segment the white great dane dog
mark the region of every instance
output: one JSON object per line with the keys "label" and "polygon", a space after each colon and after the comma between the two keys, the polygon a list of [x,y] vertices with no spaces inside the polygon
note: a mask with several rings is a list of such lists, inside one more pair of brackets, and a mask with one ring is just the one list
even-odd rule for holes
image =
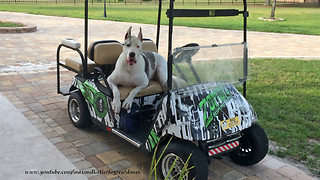
{"label": "white great dane dog", "polygon": [[123,51],[120,55],[116,63],[114,70],[107,80],[113,92],[113,97],[112,108],[115,113],[119,114],[121,109],[120,93],[117,85],[128,86],[132,86],[136,88],[132,89],[128,96],[124,101],[122,105],[122,109],[130,110],[132,103],[133,99],[139,91],[148,86],[150,78],[151,79],[157,78],[165,92],[167,89],[167,64],[165,59],[159,54],[154,52],[142,51],[142,42],[143,40],[141,26],[138,36],[131,36],[131,31],[132,27],[130,27],[125,35],[125,39],[123,47]]}

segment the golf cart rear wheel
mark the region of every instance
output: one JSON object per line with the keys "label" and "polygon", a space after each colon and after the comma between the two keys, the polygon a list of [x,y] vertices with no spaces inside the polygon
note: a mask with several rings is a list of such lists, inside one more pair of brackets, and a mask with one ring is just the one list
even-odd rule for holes
{"label": "golf cart rear wheel", "polygon": [[68,111],[71,122],[77,127],[79,128],[83,128],[88,127],[92,125],[92,120],[91,122],[90,114],[88,109],[87,104],[84,99],[84,98],[80,92],[78,92],[80,91],[72,93],[69,97],[68,104]]}
{"label": "golf cart rear wheel", "polygon": [[[159,162],[157,169],[158,174],[160,174],[161,179],[165,179],[170,170],[173,163],[174,167],[171,172],[169,178],[176,177],[172,179],[178,179],[180,173],[184,166],[187,162],[188,157],[192,154],[188,162],[188,168],[194,166],[189,172],[187,176],[182,179],[185,180],[190,180],[194,178],[194,176],[196,180],[201,180],[208,179],[208,164],[206,158],[200,149],[194,144],[190,142],[184,141],[172,141],[168,146],[166,150],[164,145],[160,148],[157,153],[157,159]],[[164,150],[164,152],[161,159],[159,160],[159,157]],[[174,162],[177,157],[175,165]]]}
{"label": "golf cart rear wheel", "polygon": [[240,146],[237,150],[230,152],[229,156],[232,161],[238,165],[247,166],[253,165],[261,161],[266,155],[268,151],[268,139],[266,134],[264,130],[257,124],[253,124],[250,128],[246,129],[243,131],[243,135],[240,140]]}

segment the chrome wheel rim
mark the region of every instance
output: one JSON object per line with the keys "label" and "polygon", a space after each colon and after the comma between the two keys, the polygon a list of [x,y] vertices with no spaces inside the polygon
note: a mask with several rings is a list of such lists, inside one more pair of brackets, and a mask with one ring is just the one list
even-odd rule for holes
{"label": "chrome wheel rim", "polygon": [[81,115],[79,104],[77,100],[76,99],[72,99],[70,102],[69,108],[70,116],[70,117],[72,121],[77,123],[80,119],[80,113]]}
{"label": "chrome wheel rim", "polygon": [[[173,179],[177,180],[179,176],[179,175],[183,168],[185,164],[183,160],[180,157],[173,153],[169,153],[163,158],[161,166],[162,172],[164,177],[166,177],[169,172],[172,165],[177,157],[179,157],[178,158],[174,166],[174,167],[169,176],[169,180],[170,179],[173,177],[174,177]],[[187,180],[189,178],[185,177],[184,176],[183,180]]]}

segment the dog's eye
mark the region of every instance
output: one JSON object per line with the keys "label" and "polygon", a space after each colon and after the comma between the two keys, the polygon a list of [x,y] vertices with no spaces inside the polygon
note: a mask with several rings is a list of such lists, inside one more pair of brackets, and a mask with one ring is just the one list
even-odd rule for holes
{"label": "dog's eye", "polygon": [[130,44],[126,44],[127,47],[130,47],[132,45]]}
{"label": "dog's eye", "polygon": [[140,48],[140,46],[137,46],[137,48]]}

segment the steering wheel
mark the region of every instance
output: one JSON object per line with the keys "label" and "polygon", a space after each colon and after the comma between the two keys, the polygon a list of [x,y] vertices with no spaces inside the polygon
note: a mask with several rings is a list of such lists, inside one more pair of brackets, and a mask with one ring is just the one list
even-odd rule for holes
{"label": "steering wheel", "polygon": [[190,63],[192,59],[192,58],[199,50],[200,49],[184,50],[180,50],[185,47],[192,47],[199,46],[199,44],[195,43],[190,43],[188,44],[181,47],[181,48],[177,48],[175,52],[173,54],[174,59],[173,60],[174,63],[179,63],[184,61],[185,62]]}

